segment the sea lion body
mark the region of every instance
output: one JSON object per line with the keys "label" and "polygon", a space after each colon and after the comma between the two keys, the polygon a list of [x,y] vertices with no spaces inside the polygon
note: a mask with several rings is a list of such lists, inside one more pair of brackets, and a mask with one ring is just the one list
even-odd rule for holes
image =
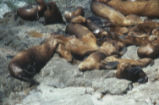
{"label": "sea lion body", "polygon": [[36,82],[32,79],[35,74],[39,72],[42,67],[48,62],[53,55],[57,46],[58,43],[57,42],[53,40],[54,41],[47,41],[41,45],[35,46],[31,48],[30,48],[18,53],[10,62],[8,67],[11,75],[16,78],[24,81],[32,83],[34,82]]}
{"label": "sea lion body", "polygon": [[109,0],[106,4],[119,11],[125,15],[133,14],[141,16],[155,17],[159,17],[159,1],[157,0],[138,0],[134,1],[126,0],[127,1],[119,0]]}
{"label": "sea lion body", "polygon": [[91,5],[91,9],[94,14],[103,18],[108,19],[115,25],[122,26],[126,26],[135,25],[143,22],[139,17],[135,16],[127,16],[127,17],[125,16],[117,10],[116,11],[113,7],[112,9],[111,7],[100,2],[92,1]]}
{"label": "sea lion body", "polygon": [[58,23],[64,23],[61,13],[57,6],[55,2],[50,2],[48,3],[47,4],[47,8],[45,12],[44,13],[45,24]]}
{"label": "sea lion body", "polygon": [[18,9],[17,11],[17,15],[21,17],[22,19],[27,20],[34,21],[32,20],[37,20],[39,18],[38,15],[38,10],[37,6],[33,5],[31,6],[23,7]]}

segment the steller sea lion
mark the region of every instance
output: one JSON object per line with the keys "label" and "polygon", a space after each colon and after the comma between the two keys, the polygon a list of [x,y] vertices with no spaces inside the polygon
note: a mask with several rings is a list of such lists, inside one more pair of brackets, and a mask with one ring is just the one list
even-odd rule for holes
{"label": "steller sea lion", "polygon": [[97,2],[93,0],[91,4],[91,9],[94,14],[103,18],[108,19],[115,25],[122,26],[129,26],[138,24],[143,22],[143,20],[138,17],[134,15],[132,15],[124,16],[123,14],[107,5],[104,4],[100,2]]}
{"label": "steller sea lion", "polygon": [[38,9],[36,5],[30,5],[32,6],[21,7],[23,8],[18,8],[17,13],[17,15],[21,17],[22,19],[26,20],[30,20],[31,21],[39,19],[38,13]]}
{"label": "steller sea lion", "polygon": [[42,17],[44,14],[45,9],[46,11],[46,4],[44,0],[36,0],[36,2],[38,5],[37,4],[38,12],[39,17]]}
{"label": "steller sea lion", "polygon": [[46,4],[46,11],[44,13],[45,24],[59,23],[64,23],[61,13],[57,6],[55,2],[50,2]]}
{"label": "steller sea lion", "polygon": [[30,48],[20,52],[11,60],[8,66],[8,68],[10,72],[11,76],[12,76],[20,80],[27,81],[25,82],[30,82],[32,84],[37,83],[33,80],[33,76],[40,71],[40,70],[50,59],[53,55],[58,44],[57,40],[48,40],[43,43],[43,44],[36,46]]}
{"label": "steller sea lion", "polygon": [[120,63],[117,68],[116,77],[118,78],[131,80],[132,82],[136,82],[136,81],[140,83],[144,83],[148,81],[148,78],[146,74],[141,68],[142,67],[137,66],[133,66],[128,64],[129,63]]}
{"label": "steller sea lion", "polygon": [[159,17],[159,1],[157,0],[137,0],[133,1],[129,0],[109,0],[106,4],[119,11],[123,14],[126,15],[133,14],[141,16],[155,17]]}

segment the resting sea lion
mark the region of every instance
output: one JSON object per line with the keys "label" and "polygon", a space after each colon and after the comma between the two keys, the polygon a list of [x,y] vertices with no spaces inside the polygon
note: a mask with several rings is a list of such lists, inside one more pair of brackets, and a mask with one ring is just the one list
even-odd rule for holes
{"label": "resting sea lion", "polygon": [[138,0],[134,1],[128,0],[108,0],[110,1],[106,2],[106,4],[119,11],[125,15],[133,14],[141,16],[155,17],[159,17],[159,1],[157,0]]}
{"label": "resting sea lion", "polygon": [[17,15],[21,17],[22,19],[26,20],[30,20],[31,21],[39,19],[38,13],[38,9],[36,5],[30,5],[32,6],[21,7],[23,8],[18,8],[17,13]]}
{"label": "resting sea lion", "polygon": [[135,25],[143,22],[143,20],[138,17],[134,15],[130,15],[126,17],[126,16],[123,15],[123,14],[116,10],[110,7],[109,6],[99,2],[97,2],[93,0],[91,4],[91,9],[94,14],[103,18],[108,19],[115,25],[122,26],[126,26]]}
{"label": "resting sea lion", "polygon": [[66,29],[66,33],[73,35],[77,35],[75,36],[89,45],[89,47],[91,47],[97,49],[98,47],[97,43],[96,38],[92,32],[86,27],[80,24],[73,24],[71,23],[67,25]]}
{"label": "resting sea lion", "polygon": [[[158,47],[159,45],[159,41],[158,44],[154,45],[156,44],[147,43],[149,44],[142,46],[138,48],[137,53],[139,57],[144,58],[144,57],[155,58],[159,56],[159,51]],[[153,42],[152,41],[152,43],[153,43]]]}

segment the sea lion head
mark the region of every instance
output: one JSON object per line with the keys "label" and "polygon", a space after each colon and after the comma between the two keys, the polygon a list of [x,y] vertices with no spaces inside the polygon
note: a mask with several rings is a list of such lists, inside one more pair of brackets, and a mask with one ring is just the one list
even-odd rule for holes
{"label": "sea lion head", "polygon": [[135,82],[144,83],[148,81],[148,77],[147,76],[141,68],[142,67],[136,66],[132,66],[127,63],[120,63],[118,66],[118,68],[116,74],[117,79],[118,78],[122,78],[130,80],[133,82]]}

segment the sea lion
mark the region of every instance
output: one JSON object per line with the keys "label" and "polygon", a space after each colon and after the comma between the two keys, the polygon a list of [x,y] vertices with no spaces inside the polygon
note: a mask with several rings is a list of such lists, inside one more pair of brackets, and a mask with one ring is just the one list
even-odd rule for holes
{"label": "sea lion", "polygon": [[55,52],[55,50],[58,44],[57,40],[48,39],[48,40],[43,43],[43,44],[32,47],[18,53],[10,62],[8,66],[8,68],[10,72],[11,76],[12,76],[20,80],[22,80],[26,82],[28,82],[32,84],[34,84],[36,83],[35,80],[33,80],[34,75],[39,72],[42,67],[48,62]]}
{"label": "sea lion", "polygon": [[99,51],[95,51],[97,52],[94,52],[91,54],[85,59],[83,59],[85,60],[81,62],[78,67],[79,69],[79,70],[83,71],[86,70],[101,69],[103,68],[103,66],[101,62],[104,58],[105,60],[106,55],[103,53]]}
{"label": "sea lion", "polygon": [[96,38],[92,32],[86,27],[80,24],[73,24],[71,23],[67,25],[66,29],[66,33],[73,35],[74,35],[81,40],[89,45],[89,47],[91,47],[95,49],[98,49],[98,47],[97,43]]}
{"label": "sea lion", "polygon": [[73,12],[65,11],[64,16],[67,22],[69,22],[73,19],[72,18],[79,16],[84,16],[84,9],[81,7],[76,7],[78,8],[74,11]]}
{"label": "sea lion", "polygon": [[46,4],[44,0],[36,0],[36,2],[38,5],[37,4],[38,12],[39,17],[42,17],[44,14],[45,9],[46,11]]}
{"label": "sea lion", "polygon": [[106,31],[105,30],[94,23],[89,19],[86,19],[86,23],[85,23],[89,30],[91,30],[97,38],[98,39],[102,39],[106,37],[108,37],[108,32]]}
{"label": "sea lion", "polygon": [[[123,14],[126,15],[133,14],[141,16],[155,17],[159,17],[159,1],[157,0],[137,0],[133,1],[129,0],[108,0],[108,2],[105,2],[106,4],[119,11]],[[99,1],[101,0],[97,0]]]}
{"label": "sea lion", "polygon": [[[153,58],[153,59],[159,56],[159,51],[158,47],[159,45],[159,41],[158,44],[153,44],[149,43],[138,48],[137,53],[140,58],[149,57],[149,58]],[[153,43],[153,42],[152,41],[152,43]]]}
{"label": "sea lion", "polygon": [[116,10],[112,8],[107,5],[104,4],[100,2],[97,2],[93,0],[91,3],[91,9],[94,14],[103,18],[108,19],[115,25],[122,26],[129,26],[138,24],[143,22],[143,20],[138,17],[134,15],[132,15],[124,16],[123,14]]}
{"label": "sea lion", "polygon": [[136,82],[136,81],[140,83],[144,83],[148,81],[148,78],[146,74],[147,73],[143,73],[145,72],[141,69],[142,68],[138,66],[134,66],[127,64],[129,63],[120,63],[117,68],[116,77],[119,78],[127,79],[133,81],[131,82]]}
{"label": "sea lion", "polygon": [[31,21],[39,19],[38,12],[38,10],[37,5],[30,5],[25,7],[19,8],[18,7],[17,14],[17,15],[21,17],[22,19]]}
{"label": "sea lion", "polygon": [[45,24],[59,23],[64,23],[61,13],[57,6],[55,2],[50,2],[46,4],[46,11],[44,13]]}
{"label": "sea lion", "polygon": [[106,57],[102,62],[104,63],[113,62],[118,62],[118,64],[123,63],[127,63],[132,66],[137,66],[144,67],[151,63],[152,63],[152,59],[150,58],[144,58],[136,60],[130,59],[118,58],[115,56],[110,56]]}
{"label": "sea lion", "polygon": [[9,71],[12,76],[20,80],[27,81],[25,82],[29,82],[32,84],[36,83],[33,79],[34,75],[40,71],[43,66],[47,63],[54,54],[56,52],[70,62],[72,62],[73,56],[75,56],[77,55],[82,57],[86,55],[88,55],[86,54],[98,50],[93,47],[89,47],[91,46],[87,43],[79,39],[74,36],[65,37],[64,35],[59,35],[53,34],[55,35],[51,35],[45,42],[40,45],[35,46],[27,49],[18,53],[10,62],[8,66]]}

